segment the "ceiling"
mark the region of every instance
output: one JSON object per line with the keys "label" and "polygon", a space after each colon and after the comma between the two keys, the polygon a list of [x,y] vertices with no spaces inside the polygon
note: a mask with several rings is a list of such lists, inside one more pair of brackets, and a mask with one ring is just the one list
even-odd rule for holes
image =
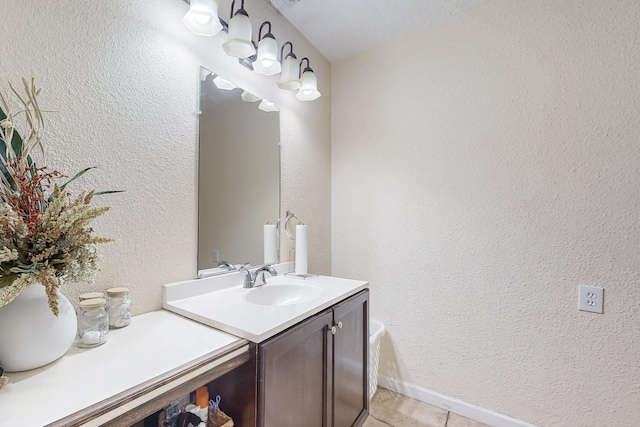
{"label": "ceiling", "polygon": [[406,34],[412,33],[467,11],[472,8],[488,3],[491,0],[317,0],[269,0],[330,62],[339,61],[394,40]]}

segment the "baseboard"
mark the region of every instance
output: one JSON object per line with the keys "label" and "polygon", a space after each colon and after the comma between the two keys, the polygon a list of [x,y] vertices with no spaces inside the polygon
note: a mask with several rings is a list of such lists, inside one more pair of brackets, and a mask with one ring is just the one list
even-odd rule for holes
{"label": "baseboard", "polygon": [[377,381],[380,386],[418,400],[449,411],[462,416],[488,425],[494,427],[537,427],[537,426],[492,411],[427,389],[423,387],[397,380],[380,374]]}

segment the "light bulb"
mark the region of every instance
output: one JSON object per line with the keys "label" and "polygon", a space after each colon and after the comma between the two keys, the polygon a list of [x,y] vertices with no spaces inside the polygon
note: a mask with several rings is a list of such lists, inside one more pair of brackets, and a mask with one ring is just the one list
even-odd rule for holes
{"label": "light bulb", "polygon": [[194,19],[200,24],[206,24],[211,20],[211,16],[203,14],[197,13],[194,14]]}
{"label": "light bulb", "polygon": [[218,33],[222,28],[222,24],[221,24],[217,14],[218,6],[218,0],[191,0],[189,10],[183,19],[184,24],[193,32],[196,34],[206,36],[212,36]]}
{"label": "light bulb", "polygon": [[268,76],[274,75],[281,72],[281,66],[278,60],[278,49],[277,42],[271,34],[267,34],[258,44],[257,59],[254,65],[254,71],[260,74]]}

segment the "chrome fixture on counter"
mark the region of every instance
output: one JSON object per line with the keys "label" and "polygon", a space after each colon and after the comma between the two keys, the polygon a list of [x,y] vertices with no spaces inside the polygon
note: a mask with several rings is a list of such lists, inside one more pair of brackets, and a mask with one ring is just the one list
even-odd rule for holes
{"label": "chrome fixture on counter", "polygon": [[[304,58],[299,62],[293,52],[293,44],[288,41],[282,44],[280,51],[280,59],[278,59],[278,43],[271,31],[271,21],[262,22],[258,32],[258,43],[252,40],[252,26],[242,0],[239,8],[234,12],[236,0],[232,0],[231,7],[230,20],[228,24],[218,16],[218,10],[219,0],[183,0],[191,5],[183,20],[184,24],[195,34],[205,36],[213,36],[223,31],[228,33],[227,41],[221,45],[228,56],[239,58],[239,63],[261,75],[269,76],[281,73],[281,77],[278,83],[279,88],[285,90],[298,90],[296,97],[302,101],[313,101],[322,95],[317,88],[317,78],[309,65],[309,58]],[[290,52],[284,57],[284,47],[290,44]],[[306,59],[307,66],[302,71],[300,64]],[[268,26],[267,32],[263,36],[263,29]]]}
{"label": "chrome fixture on counter", "polygon": [[266,265],[259,268],[253,273],[247,267],[243,267],[239,270],[245,273],[243,288],[251,288],[264,285],[266,285],[265,272],[269,272],[273,276],[277,276],[277,272],[274,268],[269,265]]}

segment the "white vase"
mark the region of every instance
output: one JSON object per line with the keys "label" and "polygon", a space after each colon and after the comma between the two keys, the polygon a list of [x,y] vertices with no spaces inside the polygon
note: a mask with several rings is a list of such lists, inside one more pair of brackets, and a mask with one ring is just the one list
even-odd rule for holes
{"label": "white vase", "polygon": [[16,299],[0,309],[0,366],[8,372],[15,372],[33,369],[46,365],[60,358],[73,344],[77,329],[77,322],[74,309],[68,299],[58,291],[59,316],[55,317],[48,305],[45,289],[41,284],[35,284],[22,291]]}

